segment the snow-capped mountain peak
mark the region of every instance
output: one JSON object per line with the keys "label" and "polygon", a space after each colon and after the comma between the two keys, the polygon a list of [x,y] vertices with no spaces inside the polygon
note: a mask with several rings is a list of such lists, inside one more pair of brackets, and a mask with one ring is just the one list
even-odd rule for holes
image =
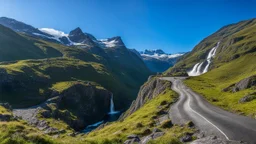
{"label": "snow-capped mountain peak", "polygon": [[98,42],[102,47],[111,47],[124,46],[124,44],[121,38],[121,37],[118,36],[116,37],[105,39],[99,39]]}

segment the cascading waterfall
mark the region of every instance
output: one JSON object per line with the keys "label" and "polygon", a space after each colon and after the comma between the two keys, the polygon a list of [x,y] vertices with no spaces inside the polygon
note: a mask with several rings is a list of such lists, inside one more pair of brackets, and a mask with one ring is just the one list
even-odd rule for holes
{"label": "cascading waterfall", "polygon": [[[207,56],[207,57],[206,61],[204,61],[200,63],[195,64],[192,70],[189,72],[188,73],[189,76],[197,76],[205,73],[208,72],[209,67],[212,59],[215,55],[216,51],[219,46],[220,42],[218,42],[216,46],[211,49]],[[205,62],[208,64],[203,68],[202,67]]]}
{"label": "cascading waterfall", "polygon": [[96,123],[89,125],[83,130],[81,131],[84,133],[88,133],[102,124],[107,122],[111,122],[117,120],[121,114],[121,112],[119,111],[115,111],[114,103],[113,98],[113,94],[111,94],[110,103],[110,112],[100,121]]}
{"label": "cascading waterfall", "polygon": [[110,116],[112,114],[120,113],[117,111],[115,111],[114,103],[113,98],[113,94],[111,95],[110,104],[110,113],[109,111]]}

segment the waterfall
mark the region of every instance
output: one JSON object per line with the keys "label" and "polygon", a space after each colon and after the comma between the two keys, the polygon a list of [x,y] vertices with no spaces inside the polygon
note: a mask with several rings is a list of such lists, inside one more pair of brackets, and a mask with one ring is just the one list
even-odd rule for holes
{"label": "waterfall", "polygon": [[119,111],[115,111],[113,98],[113,94],[111,94],[110,105],[110,112],[109,113],[110,115],[113,114],[119,113]]}
{"label": "waterfall", "polygon": [[[211,49],[207,56],[207,57],[206,61],[204,61],[200,63],[195,64],[192,70],[189,72],[188,73],[189,76],[197,76],[205,73],[208,72],[209,67],[212,61],[212,59],[215,55],[216,51],[219,46],[220,42],[218,42],[216,46]],[[205,62],[208,64],[202,69],[202,67]]]}

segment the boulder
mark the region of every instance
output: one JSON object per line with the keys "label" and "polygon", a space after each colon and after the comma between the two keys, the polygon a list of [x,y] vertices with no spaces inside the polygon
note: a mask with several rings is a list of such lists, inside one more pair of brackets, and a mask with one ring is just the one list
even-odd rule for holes
{"label": "boulder", "polygon": [[184,142],[188,142],[192,141],[192,135],[188,133],[187,133],[179,139],[181,140],[179,141]]}
{"label": "boulder", "polygon": [[254,94],[250,94],[245,96],[239,100],[239,103],[243,103],[252,101],[252,100],[256,99],[256,93],[252,93]]}
{"label": "boulder", "polygon": [[252,76],[244,79],[235,84],[234,89],[233,87],[233,92],[235,92],[249,88],[256,85],[256,75],[254,76]]}
{"label": "boulder", "polygon": [[129,139],[125,141],[124,144],[131,144],[140,142],[140,138],[136,135],[134,134],[132,134],[126,137]]}
{"label": "boulder", "polygon": [[158,132],[162,132],[163,131],[157,128],[154,128],[152,132],[154,133]]}
{"label": "boulder", "polygon": [[157,132],[153,133],[145,137],[141,140],[141,144],[145,144],[149,142],[151,140],[153,140],[164,135],[166,133],[162,132]]}
{"label": "boulder", "polygon": [[174,125],[173,124],[171,120],[166,120],[166,121],[162,123],[161,128],[170,128]]}
{"label": "boulder", "polygon": [[127,136],[128,139],[140,138],[135,134],[130,134],[132,135]]}

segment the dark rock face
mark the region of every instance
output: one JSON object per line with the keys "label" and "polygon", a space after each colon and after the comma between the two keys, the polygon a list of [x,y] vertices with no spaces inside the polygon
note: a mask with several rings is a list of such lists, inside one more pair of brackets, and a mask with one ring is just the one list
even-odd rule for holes
{"label": "dark rock face", "polygon": [[89,46],[94,46],[95,44],[92,40],[89,35],[84,34],[80,28],[79,27],[75,29],[70,32],[68,37],[69,37],[70,40],[77,43],[85,44]]}
{"label": "dark rock face", "polygon": [[192,141],[192,135],[188,134],[185,134],[184,136],[180,138],[180,141],[183,142],[188,142]]}
{"label": "dark rock face", "polygon": [[160,49],[152,50],[147,50],[147,49],[143,52],[141,53],[146,54],[152,55],[157,54],[165,54],[165,52],[164,51]]}
{"label": "dark rock face", "polygon": [[242,80],[235,84],[235,86],[238,91],[246,89],[251,87],[255,85],[256,85],[256,76],[252,76],[247,78],[246,78]]}
{"label": "dark rock face", "polygon": [[250,88],[254,86],[256,86],[256,75],[252,76],[251,76],[242,80],[235,84],[230,85],[229,87],[223,89],[222,91],[227,92],[229,91],[236,92],[246,89]]}
{"label": "dark rock face", "polygon": [[10,121],[12,118],[12,116],[8,114],[0,114],[0,121]]}
{"label": "dark rock face", "polygon": [[81,122],[77,122],[74,124],[71,122],[69,118],[72,118],[67,111],[66,114],[60,115],[61,114],[55,115],[58,117],[69,123],[71,123],[71,127],[75,129],[80,129],[84,128],[84,126],[98,121],[104,117],[109,112],[110,104],[111,93],[108,91],[104,89],[98,89],[94,86],[85,86],[79,83],[69,88],[61,93],[61,98],[58,104],[59,109],[65,109],[71,111],[75,115],[76,115]]}
{"label": "dark rock face", "polygon": [[247,95],[240,99],[239,102],[239,103],[243,103],[252,101],[252,100],[256,99],[256,93],[252,93],[252,94]]}
{"label": "dark rock face", "polygon": [[125,141],[124,144],[132,144],[140,142],[140,138],[136,135],[134,134],[129,135],[127,138],[129,139]]}
{"label": "dark rock face", "polygon": [[160,80],[157,78],[152,77],[151,79],[150,79],[142,86],[141,87],[136,100],[134,101],[133,102],[128,110],[128,112],[122,118],[126,117],[130,115],[141,107],[145,104],[147,100],[151,100],[152,99],[158,95],[166,89],[166,88],[171,86],[170,84],[165,82],[165,81]]}

